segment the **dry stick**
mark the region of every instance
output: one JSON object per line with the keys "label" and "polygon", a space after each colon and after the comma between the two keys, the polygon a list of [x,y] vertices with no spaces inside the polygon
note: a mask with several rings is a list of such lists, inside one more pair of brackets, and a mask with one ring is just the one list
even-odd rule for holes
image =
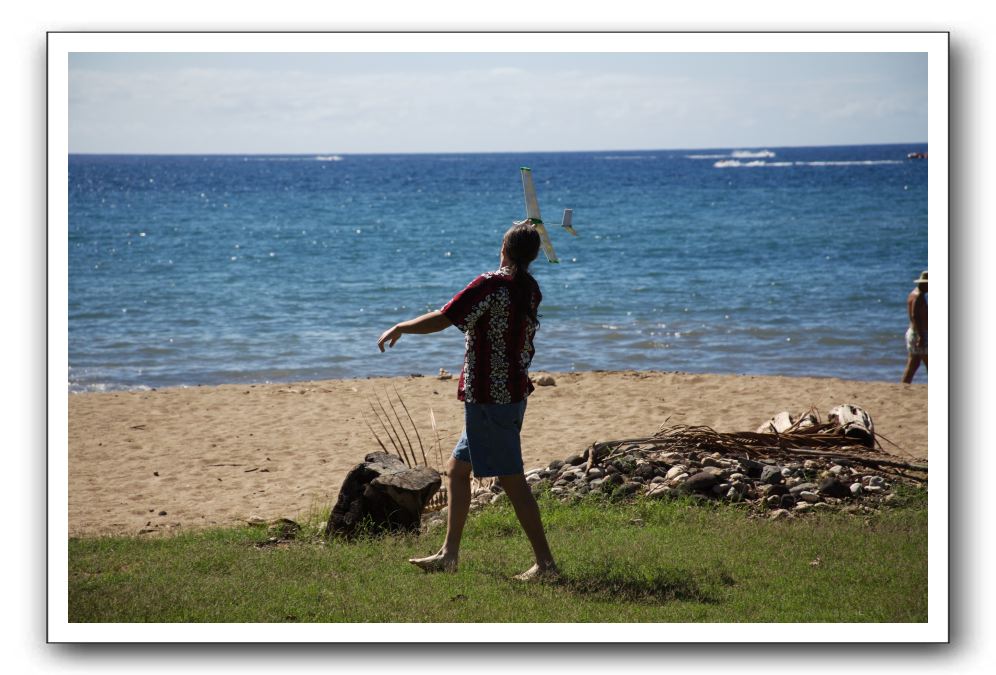
{"label": "dry stick", "polygon": [[[391,435],[379,414],[378,414],[376,409],[368,398],[367,401],[374,413],[376,418],[384,430],[385,434],[386,434],[394,447],[399,458],[402,458],[402,453],[394,439]],[[406,465],[409,464],[405,460]]]}
{"label": "dry stick", "polygon": [[910,453],[897,444],[891,441],[891,440],[876,432],[876,437],[880,437],[891,445],[899,450],[904,454],[910,457],[916,457],[911,453]]}
{"label": "dry stick", "polygon": [[420,435],[411,415],[403,401],[395,386],[394,388],[400,402],[407,415],[414,430],[418,441],[420,445],[420,449],[423,459],[424,466],[428,466],[423,444]]}
{"label": "dry stick", "polygon": [[387,455],[389,452],[377,435],[361,411],[361,417],[376,440],[382,449]]}
{"label": "dry stick", "polygon": [[389,397],[389,393],[385,392],[385,395],[388,401],[390,407],[396,418],[408,444],[408,449],[410,452],[412,457],[417,467],[417,459],[415,455],[414,450],[409,437],[403,425],[402,421]]}
{"label": "dry stick", "polygon": [[375,398],[384,416],[391,428],[398,442],[398,444],[401,448],[402,453],[404,453],[404,462],[410,469],[412,466],[412,462],[408,457],[401,439],[390,418],[379,399],[375,393]]}
{"label": "dry stick", "polygon": [[430,405],[430,420],[432,429],[434,433],[437,453],[437,457],[439,461],[439,465],[442,469],[443,464],[441,450],[440,439],[434,413]]}

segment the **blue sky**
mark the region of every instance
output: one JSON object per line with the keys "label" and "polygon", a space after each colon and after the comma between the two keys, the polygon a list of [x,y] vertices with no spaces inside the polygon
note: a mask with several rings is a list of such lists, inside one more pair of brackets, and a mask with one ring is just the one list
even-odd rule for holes
{"label": "blue sky", "polygon": [[107,153],[313,153],[468,152],[678,149],[925,142],[927,138],[927,56],[914,53],[701,53],[463,53],[201,54],[73,53],[69,61],[70,152]]}

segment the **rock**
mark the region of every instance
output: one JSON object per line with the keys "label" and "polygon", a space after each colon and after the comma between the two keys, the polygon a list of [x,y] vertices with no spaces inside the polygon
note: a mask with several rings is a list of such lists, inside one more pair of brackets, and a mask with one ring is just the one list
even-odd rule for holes
{"label": "rock", "polygon": [[440,368],[437,378],[440,380],[447,380],[452,379],[452,375],[444,369]]}
{"label": "rock", "polygon": [[295,537],[297,533],[301,530],[301,526],[296,522],[287,518],[281,518],[271,522],[268,528],[268,533],[281,539],[291,539]]}
{"label": "rock", "polygon": [[796,504],[794,511],[798,513],[803,513],[811,509],[811,504],[803,501]]}
{"label": "rock", "polygon": [[718,482],[717,476],[707,471],[703,471],[690,476],[685,482],[683,487],[686,491],[700,493],[710,491]]}
{"label": "rock", "polygon": [[724,466],[722,462],[718,459],[712,456],[708,456],[703,459],[701,463],[703,467],[718,467],[722,468]]}
{"label": "rock", "polygon": [[337,534],[353,536],[364,521],[368,522],[373,531],[384,532],[419,531],[423,508],[441,486],[441,476],[434,470],[427,467],[408,468],[400,459],[383,452],[367,454],[363,463],[356,465],[345,478],[336,503],[333,507],[325,532],[326,536]]}
{"label": "rock", "polygon": [[553,460],[548,464],[548,469],[553,470],[557,470],[562,468],[566,463],[562,460]]}
{"label": "rock", "polygon": [[785,519],[791,517],[791,513],[785,509],[778,509],[770,513],[769,519],[774,520]]}
{"label": "rock", "polygon": [[710,466],[707,466],[702,469],[703,472],[712,474],[718,478],[722,477],[726,472],[723,468]]}
{"label": "rock", "polygon": [[874,426],[870,415],[862,409],[852,404],[842,404],[831,409],[828,414],[828,421],[837,425],[840,433],[846,437],[853,439],[857,442],[868,447],[874,447]]}
{"label": "rock", "polygon": [[535,384],[539,386],[555,386],[556,383],[554,378],[549,375],[541,375],[534,380]]}
{"label": "rock", "polygon": [[772,508],[780,506],[781,501],[781,497],[777,495],[771,495],[766,498],[765,502],[768,506]]}
{"label": "rock", "polygon": [[759,476],[761,482],[774,485],[775,484],[780,484],[784,482],[784,478],[781,467],[777,466],[765,465]]}
{"label": "rock", "polygon": [[526,482],[529,484],[534,484],[544,479],[537,473],[531,474],[526,474]]}
{"label": "rock", "polygon": [[813,504],[819,501],[819,496],[817,493],[809,491],[802,491],[796,496],[800,499],[811,504]]}
{"label": "rock", "polygon": [[530,486],[533,494],[536,495],[551,487],[551,481],[544,479],[534,483]]}
{"label": "rock", "polygon": [[603,483],[605,479],[599,478],[590,481],[587,487],[591,490],[598,489]]}
{"label": "rock", "polygon": [[677,476],[687,471],[687,467],[683,465],[679,464],[669,469],[665,476],[668,480],[673,479]]}
{"label": "rock", "polygon": [[627,496],[633,494],[637,492],[641,486],[639,483],[629,481],[622,484],[619,488],[620,493]]}
{"label": "rock", "polygon": [[792,495],[786,494],[781,496],[780,500],[780,504],[782,508],[793,508],[796,504],[796,498]]}
{"label": "rock", "polygon": [[747,459],[742,459],[738,461],[742,470],[751,478],[758,479],[761,477],[763,470],[767,465],[763,463]]}
{"label": "rock", "polygon": [[585,459],[579,454],[573,454],[565,460],[565,464],[576,466],[581,464],[585,462]]}
{"label": "rock", "polygon": [[650,480],[650,484],[654,485],[664,483],[666,482],[666,478],[662,476],[655,476],[654,478]]}
{"label": "rock", "polygon": [[673,478],[670,482],[673,485],[678,485],[684,482],[689,477],[689,473],[681,473]]}
{"label": "rock", "polygon": [[613,473],[605,477],[602,483],[603,487],[609,486],[610,487],[624,484],[624,477],[617,473]]}
{"label": "rock", "polygon": [[632,475],[649,480],[653,478],[655,474],[655,470],[652,464],[647,463],[637,466]]}
{"label": "rock", "polygon": [[831,497],[840,498],[850,496],[851,493],[849,488],[835,478],[830,478],[821,483],[818,490],[819,494]]}
{"label": "rock", "polygon": [[814,483],[808,482],[803,482],[805,483],[800,483],[790,488],[790,493],[794,495],[798,495],[800,493],[806,491],[810,491],[810,492],[818,490],[818,486]]}
{"label": "rock", "polygon": [[778,484],[776,485],[764,485],[761,489],[761,494],[764,496],[781,496],[789,493],[788,488],[782,484]]}
{"label": "rock", "polygon": [[661,484],[651,485],[651,488],[647,491],[646,496],[652,498],[659,499],[669,497],[674,494],[674,490],[670,487]]}
{"label": "rock", "polygon": [[779,413],[769,420],[757,428],[756,433],[780,433],[791,427],[796,422],[786,410]]}
{"label": "rock", "polygon": [[729,478],[732,481],[744,481],[747,477],[743,473],[735,472],[730,475]]}
{"label": "rock", "polygon": [[815,511],[828,511],[833,508],[831,504],[824,502],[816,502],[811,504],[812,510]]}
{"label": "rock", "polygon": [[588,479],[592,480],[602,478],[605,474],[603,470],[597,467],[593,467],[585,474]]}
{"label": "rock", "polygon": [[838,476],[844,471],[844,467],[840,465],[834,465],[829,469],[829,473],[833,474],[834,476]]}
{"label": "rock", "polygon": [[866,492],[870,494],[874,494],[883,492],[884,488],[880,486],[876,485],[868,485],[863,488],[864,492]]}
{"label": "rock", "polygon": [[253,526],[261,526],[266,525],[267,521],[257,515],[252,515],[246,521],[248,525]]}
{"label": "rock", "polygon": [[850,485],[849,491],[852,496],[857,497],[862,496],[863,492],[863,487],[860,482],[855,482]]}
{"label": "rock", "polygon": [[797,429],[809,428],[818,424],[819,420],[815,411],[811,410],[805,414],[797,421]]}

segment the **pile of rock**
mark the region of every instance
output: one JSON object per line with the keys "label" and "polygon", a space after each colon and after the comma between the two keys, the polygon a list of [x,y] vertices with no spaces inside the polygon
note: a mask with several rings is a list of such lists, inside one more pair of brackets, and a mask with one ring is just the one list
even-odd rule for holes
{"label": "pile of rock", "polygon": [[[895,499],[894,489],[903,479],[896,475],[872,469],[847,459],[753,460],[691,450],[626,454],[598,463],[589,462],[589,451],[551,462],[548,466],[527,471],[526,479],[536,494],[545,491],[562,500],[575,500],[591,493],[620,498],[643,496],[654,499],[688,498],[703,502],[713,501],[745,504],[752,513],[764,513],[775,519],[834,509],[854,513],[871,512]],[[505,498],[499,485],[474,489],[471,508],[475,510]],[[445,523],[444,510],[426,514],[424,524],[430,529]]]}
{"label": "pile of rock", "polygon": [[536,492],[548,489],[552,495],[567,499],[598,492],[619,496],[643,495],[661,499],[685,496],[700,500],[718,500],[730,502],[748,502],[781,517],[788,514],[856,506],[858,511],[893,500],[893,489],[897,479],[843,458],[827,459],[805,459],[798,461],[752,460],[690,450],[654,453],[624,454],[594,466],[588,460],[588,452],[552,462],[546,467],[527,471],[526,478]]}

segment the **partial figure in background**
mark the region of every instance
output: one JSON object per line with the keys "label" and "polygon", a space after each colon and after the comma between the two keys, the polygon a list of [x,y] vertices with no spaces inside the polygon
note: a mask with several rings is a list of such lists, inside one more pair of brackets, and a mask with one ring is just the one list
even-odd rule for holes
{"label": "partial figure in background", "polygon": [[928,273],[925,269],[916,281],[916,288],[908,295],[907,306],[910,324],[906,332],[906,343],[908,354],[908,359],[902,379],[902,383],[911,383],[921,361],[926,369],[927,365],[928,333],[927,295],[928,283]]}

